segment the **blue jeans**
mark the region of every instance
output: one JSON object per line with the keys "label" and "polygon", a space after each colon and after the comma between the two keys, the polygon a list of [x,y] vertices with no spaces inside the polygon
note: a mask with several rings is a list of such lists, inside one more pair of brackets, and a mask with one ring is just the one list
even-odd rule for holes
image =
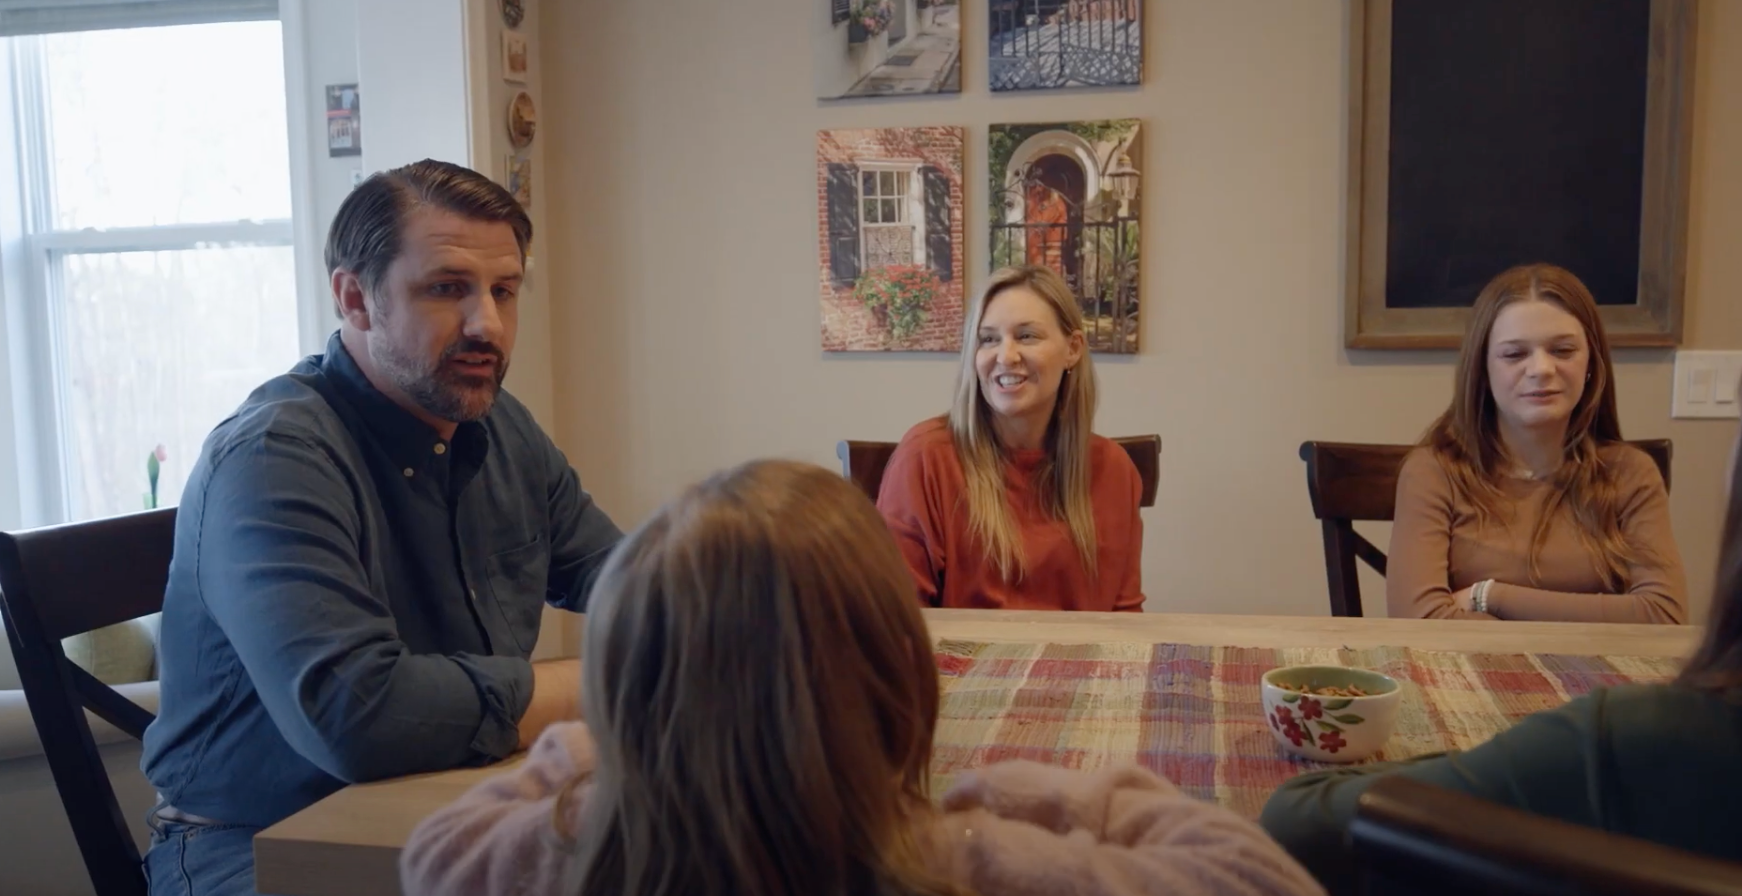
{"label": "blue jeans", "polygon": [[252,838],[261,829],[251,826],[227,824],[200,825],[186,824],[153,818],[151,845],[144,862],[149,892],[154,896],[256,896]]}

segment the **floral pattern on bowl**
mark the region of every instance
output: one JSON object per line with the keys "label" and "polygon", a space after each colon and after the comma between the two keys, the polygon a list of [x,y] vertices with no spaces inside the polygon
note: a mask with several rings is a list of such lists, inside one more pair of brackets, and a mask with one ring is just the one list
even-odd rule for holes
{"label": "floral pattern on bowl", "polygon": [[[1355,762],[1376,754],[1390,737],[1402,692],[1395,680],[1376,671],[1330,666],[1297,666],[1271,670],[1261,679],[1262,701],[1267,725],[1280,745],[1301,757],[1326,762]],[[1284,683],[1311,689],[1358,686],[1370,693],[1363,696],[1322,696],[1282,687]]]}

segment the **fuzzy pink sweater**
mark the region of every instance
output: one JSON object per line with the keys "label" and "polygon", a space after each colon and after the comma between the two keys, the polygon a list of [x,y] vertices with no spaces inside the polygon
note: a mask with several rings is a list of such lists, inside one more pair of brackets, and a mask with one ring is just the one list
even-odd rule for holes
{"label": "fuzzy pink sweater", "polygon": [[[940,873],[984,896],[1073,896],[1324,894],[1322,888],[1255,825],[1223,809],[1186,796],[1165,780],[1136,766],[1083,773],[1026,762],[1006,762],[964,775],[943,799],[943,809],[921,834]],[[406,896],[507,896],[555,894],[573,854],[561,845],[552,824],[553,801],[566,780],[595,766],[594,746],[584,723],[563,723],[545,731],[520,767],[483,783],[421,823],[402,852],[399,868]],[[574,803],[577,815],[587,793],[584,785]]]}

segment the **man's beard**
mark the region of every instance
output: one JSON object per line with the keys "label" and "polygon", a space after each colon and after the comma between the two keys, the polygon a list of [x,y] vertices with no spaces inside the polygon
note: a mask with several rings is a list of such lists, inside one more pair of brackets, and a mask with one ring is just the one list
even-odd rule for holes
{"label": "man's beard", "polygon": [[[419,407],[434,417],[456,423],[475,421],[485,416],[493,406],[508,368],[507,358],[499,348],[488,342],[463,339],[449,346],[432,365],[404,353],[387,337],[377,338],[370,333],[370,353],[377,367],[389,381]],[[488,378],[464,374],[448,363],[457,354],[489,355],[495,358],[494,375]]]}

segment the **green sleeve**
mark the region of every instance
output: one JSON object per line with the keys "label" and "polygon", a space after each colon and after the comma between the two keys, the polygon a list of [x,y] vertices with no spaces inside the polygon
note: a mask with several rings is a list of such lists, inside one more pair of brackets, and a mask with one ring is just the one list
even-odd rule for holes
{"label": "green sleeve", "polygon": [[1333,893],[1353,891],[1355,881],[1344,839],[1361,794],[1383,775],[1400,775],[1530,812],[1580,824],[1601,826],[1592,786],[1599,763],[1599,723],[1605,693],[1599,691],[1553,710],[1534,714],[1485,743],[1465,752],[1428,755],[1405,761],[1379,763],[1307,773],[1284,784],[1268,801],[1261,816],[1261,825]]}

